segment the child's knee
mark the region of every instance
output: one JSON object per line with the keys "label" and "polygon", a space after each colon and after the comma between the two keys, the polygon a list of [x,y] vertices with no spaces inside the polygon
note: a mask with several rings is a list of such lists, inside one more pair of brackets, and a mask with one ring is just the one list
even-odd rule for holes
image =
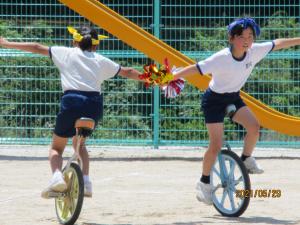
{"label": "child's knee", "polygon": [[248,127],[247,132],[252,135],[259,136],[260,126],[258,122],[254,122],[256,123],[252,123],[251,126]]}
{"label": "child's knee", "polygon": [[52,146],[51,147],[49,150],[49,155],[50,159],[53,155],[57,155],[62,156],[64,149],[65,148],[56,148]]}
{"label": "child's knee", "polygon": [[222,141],[213,141],[215,142],[211,142],[209,146],[208,151],[214,154],[218,154],[221,149],[223,144]]}

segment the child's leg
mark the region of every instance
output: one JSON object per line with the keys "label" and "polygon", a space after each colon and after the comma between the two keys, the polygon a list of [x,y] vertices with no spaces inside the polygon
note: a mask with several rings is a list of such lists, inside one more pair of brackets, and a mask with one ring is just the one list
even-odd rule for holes
{"label": "child's leg", "polygon": [[209,176],[212,167],[215,162],[218,152],[221,150],[223,142],[223,137],[224,127],[223,123],[208,123],[206,124],[208,131],[209,137],[209,141],[210,141],[208,149],[205,154],[204,156],[203,165],[203,170],[202,174],[206,176]]}
{"label": "child's leg", "polygon": [[[87,139],[83,138],[81,140],[79,153],[82,160],[82,164],[83,168],[82,169],[83,175],[89,175],[89,157],[86,146],[85,145],[85,140]],[[77,145],[77,140],[76,136],[74,136],[72,141],[73,143],[73,148],[75,149]]]}
{"label": "child's leg", "polygon": [[246,156],[251,156],[259,137],[259,132],[260,126],[257,120],[254,115],[247,106],[244,106],[237,111],[232,119],[236,122],[240,124],[245,128],[247,132],[245,137],[244,140],[244,147],[243,154]]}
{"label": "child's leg", "polygon": [[49,195],[51,191],[62,192],[66,190],[67,186],[63,178],[62,171],[61,173],[62,165],[63,161],[62,156],[64,149],[67,143],[68,138],[66,138],[60,137],[54,134],[53,134],[51,146],[49,152],[49,158],[51,169],[53,174],[48,187],[42,191],[41,196],[46,199],[50,198],[50,195]]}
{"label": "child's leg", "polygon": [[220,150],[222,146],[223,138],[223,123],[207,123],[206,125],[208,130],[209,136],[210,141],[208,149],[205,154],[204,156],[203,163],[203,168],[202,175],[200,181],[198,181],[196,186],[197,194],[196,196],[198,200],[210,205],[213,203],[212,200],[212,194],[213,188],[211,184],[210,183],[210,172],[215,162],[217,155]]}
{"label": "child's leg", "polygon": [[49,159],[52,172],[54,173],[57,169],[60,170],[62,169],[62,165],[63,161],[62,156],[63,152],[68,140],[68,138],[66,138],[60,137],[54,134],[53,135],[52,140],[51,147],[49,151]]}

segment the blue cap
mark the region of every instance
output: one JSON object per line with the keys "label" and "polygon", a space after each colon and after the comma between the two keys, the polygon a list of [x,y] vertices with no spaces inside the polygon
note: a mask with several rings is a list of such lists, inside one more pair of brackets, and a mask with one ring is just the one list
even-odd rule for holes
{"label": "blue cap", "polygon": [[238,19],[229,24],[227,28],[228,34],[231,35],[232,31],[235,27],[239,25],[240,26],[244,29],[243,30],[248,28],[249,27],[253,28],[254,32],[255,32],[255,36],[259,36],[260,34],[260,28],[258,24],[253,20],[255,19],[249,18],[241,18],[239,19]]}

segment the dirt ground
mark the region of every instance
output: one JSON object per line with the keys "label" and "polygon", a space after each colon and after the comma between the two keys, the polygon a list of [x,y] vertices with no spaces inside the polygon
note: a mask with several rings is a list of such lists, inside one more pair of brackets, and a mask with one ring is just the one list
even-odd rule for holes
{"label": "dirt ground", "polygon": [[[193,149],[169,148],[157,150],[144,148],[95,147],[90,149],[91,161],[91,176],[94,190],[92,199],[86,198],[79,218],[76,224],[80,225],[129,224],[185,225],[220,224],[257,224],[261,225],[280,224],[300,224],[300,181],[299,177],[300,165],[300,150],[294,149],[257,149],[256,154],[258,161],[265,170],[264,175],[251,175],[252,189],[280,189],[282,194],[280,198],[251,198],[250,205],[244,214],[238,218],[229,218],[223,217],[211,206],[207,206],[197,201],[195,197],[195,184],[201,173],[202,159],[204,149]],[[41,190],[46,187],[51,176],[47,156],[47,146],[0,146],[0,225],[51,225],[58,224],[55,213],[54,200],[45,200],[40,197]],[[71,150],[67,149],[65,156],[69,155]]]}

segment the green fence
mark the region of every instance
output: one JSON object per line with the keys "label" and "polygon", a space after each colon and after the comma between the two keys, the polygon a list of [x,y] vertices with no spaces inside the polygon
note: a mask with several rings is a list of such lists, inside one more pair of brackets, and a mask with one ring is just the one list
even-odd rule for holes
{"label": "green fence", "polygon": [[[197,1],[179,0],[175,1],[121,0],[112,1],[106,0],[101,2],[193,59],[198,61],[227,46],[226,25],[235,18],[245,15],[253,16],[262,26],[262,33],[257,42],[279,38],[300,36],[299,14],[300,10],[299,1],[286,0],[278,1],[239,1],[211,1],[201,0]],[[187,85],[182,95],[175,99],[165,99],[159,88],[145,89],[141,83],[116,77],[103,84],[104,103],[104,118],[98,126],[90,142],[95,144],[132,145],[151,145],[157,147],[163,145],[206,145],[208,139],[200,104],[202,92],[192,86]],[[59,73],[49,58],[14,50],[0,49],[0,144],[49,144],[59,106],[61,91]],[[67,33],[66,26],[71,25],[75,27],[89,22],[57,1],[51,0],[24,0],[20,1],[8,0],[0,0],[0,35],[15,41],[35,41],[50,45],[71,45],[71,36]],[[272,53],[257,66],[243,90],[279,111],[300,117],[300,54],[299,47]],[[99,32],[109,36],[109,39],[101,41],[98,52],[125,66],[130,66],[142,71],[142,66],[152,61],[147,57],[98,27]],[[287,136],[262,128],[259,146],[270,146],[298,147],[299,138]],[[242,128],[226,120],[226,137],[232,144],[241,145],[244,133]]]}

